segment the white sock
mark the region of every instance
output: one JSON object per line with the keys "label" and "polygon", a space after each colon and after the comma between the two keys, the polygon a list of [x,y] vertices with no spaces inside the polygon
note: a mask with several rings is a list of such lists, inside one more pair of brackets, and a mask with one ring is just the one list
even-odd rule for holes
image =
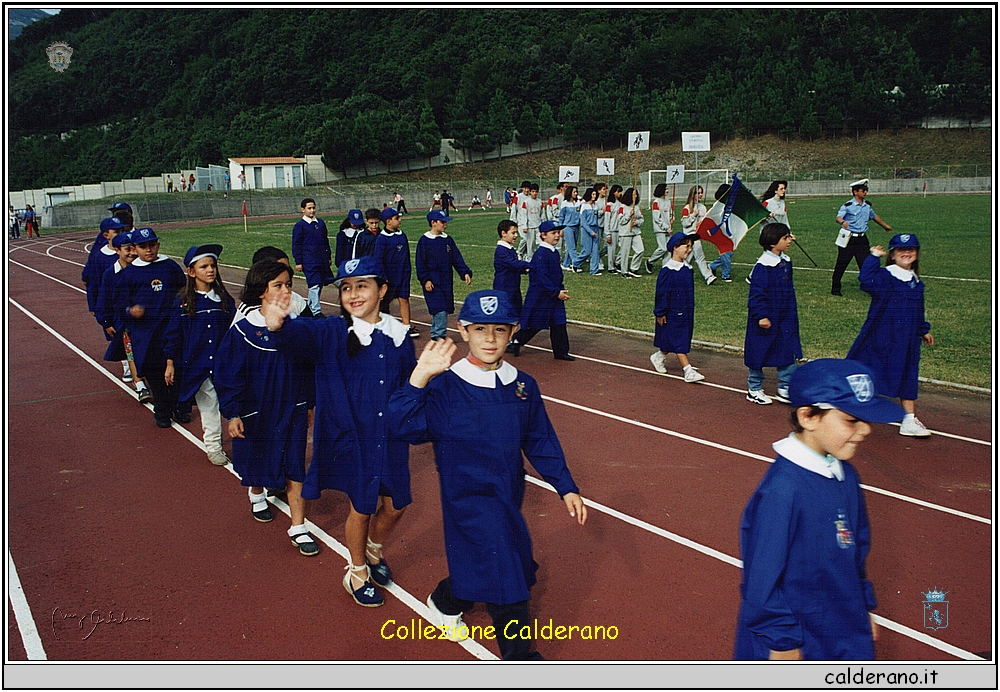
{"label": "white sock", "polygon": [[915,414],[910,413],[906,413],[908,414],[905,414],[902,422],[907,423],[912,422],[915,418]]}
{"label": "white sock", "polygon": [[139,380],[136,384],[135,386],[137,391],[141,391],[147,388],[143,381]]}
{"label": "white sock", "polygon": [[290,537],[294,538],[298,535],[307,533],[308,531],[304,523],[299,525],[293,525],[289,528],[287,532]]}
{"label": "white sock", "polygon": [[692,365],[689,364],[683,367],[683,371],[686,373],[691,371],[694,369]]}

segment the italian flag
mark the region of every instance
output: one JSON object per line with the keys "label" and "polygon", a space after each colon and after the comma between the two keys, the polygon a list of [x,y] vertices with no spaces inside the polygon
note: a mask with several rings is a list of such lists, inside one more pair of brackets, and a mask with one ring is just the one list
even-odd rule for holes
{"label": "italian flag", "polygon": [[767,210],[757,198],[750,192],[734,173],[732,185],[721,185],[715,196],[717,200],[697,229],[699,238],[712,243],[717,247],[720,253],[730,252],[736,249],[748,230],[769,216]]}

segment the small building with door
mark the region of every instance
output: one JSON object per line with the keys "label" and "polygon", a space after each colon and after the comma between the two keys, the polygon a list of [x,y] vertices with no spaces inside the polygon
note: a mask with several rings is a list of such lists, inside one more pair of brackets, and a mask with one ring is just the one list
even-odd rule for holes
{"label": "small building with door", "polygon": [[232,190],[249,189],[264,189],[304,187],[306,160],[293,157],[241,157],[229,159],[230,183]]}

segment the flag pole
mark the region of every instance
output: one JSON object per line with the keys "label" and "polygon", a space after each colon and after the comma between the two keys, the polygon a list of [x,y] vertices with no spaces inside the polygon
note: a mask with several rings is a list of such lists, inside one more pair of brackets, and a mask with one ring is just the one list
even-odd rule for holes
{"label": "flag pole", "polygon": [[813,263],[814,267],[818,267],[817,263],[814,261],[800,244],[797,239],[792,239],[795,244],[812,263]]}

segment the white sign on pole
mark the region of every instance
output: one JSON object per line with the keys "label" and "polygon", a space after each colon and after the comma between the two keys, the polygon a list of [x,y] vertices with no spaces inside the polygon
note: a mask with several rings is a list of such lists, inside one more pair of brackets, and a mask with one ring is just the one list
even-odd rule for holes
{"label": "white sign on pole", "polygon": [[559,175],[559,180],[562,182],[579,182],[580,178],[580,166],[560,166]]}
{"label": "white sign on pole", "polygon": [[642,132],[630,132],[628,136],[628,146],[627,150],[630,152],[639,151],[644,151],[649,149],[650,131],[644,131]]}
{"label": "white sign on pole", "polygon": [[685,169],[683,165],[677,165],[675,166],[668,166],[666,169],[666,183],[671,184],[684,184],[684,179]]}
{"label": "white sign on pole", "polygon": [[602,175],[607,176],[614,175],[615,171],[615,158],[597,158],[597,175]]}
{"label": "white sign on pole", "polygon": [[691,152],[710,151],[710,132],[682,132],[682,151]]}

